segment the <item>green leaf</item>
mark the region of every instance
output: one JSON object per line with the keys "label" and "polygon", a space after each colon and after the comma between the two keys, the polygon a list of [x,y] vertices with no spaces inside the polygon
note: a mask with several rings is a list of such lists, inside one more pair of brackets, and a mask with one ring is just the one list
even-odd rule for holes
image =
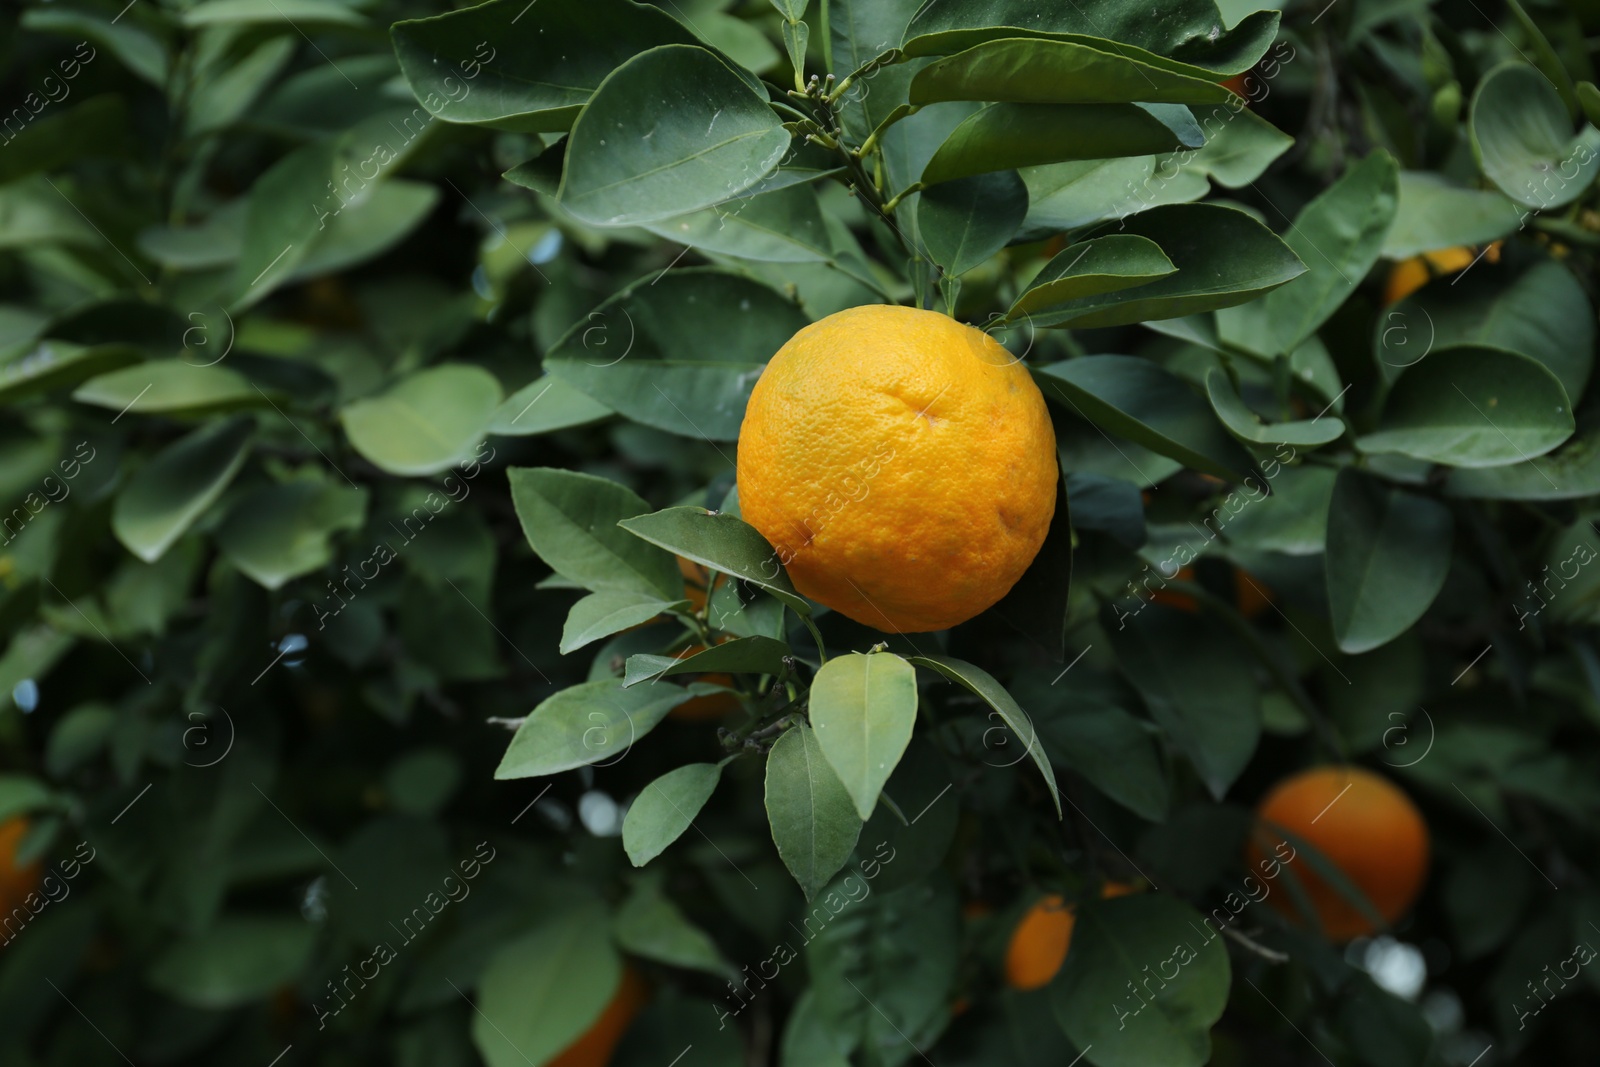
{"label": "green leaf", "polygon": [[28,116],[28,106],[17,107],[6,115],[5,140],[0,144],[8,150],[0,154],[0,185],[42,171],[59,171],[67,164],[86,156],[114,156],[126,154],[129,149],[131,125],[126,102],[119,96],[107,94],[90,99],[26,123],[19,133],[11,132],[17,115]]}
{"label": "green leaf", "polygon": [[912,56],[948,54],[987,40],[1025,35],[1075,41],[1129,53],[1168,69],[1199,76],[1240,74],[1254,66],[1277,36],[1278,12],[1258,10],[1226,32],[1213,0],[1177,0],[1163,6],[1154,18],[1150,9],[1134,3],[1079,5],[1041,5],[1029,0],[928,0],[905,31],[905,52]]}
{"label": "green leaf", "polygon": [[792,184],[753,196],[731,200],[697,212],[644,224],[644,228],[662,238],[713,253],[761,262],[790,263],[831,261],[833,252],[815,190],[804,184]]}
{"label": "green leaf", "polygon": [[1373,349],[1390,374],[1424,357],[1415,353],[1470,345],[1509,350],[1536,359],[1559,378],[1570,400],[1582,397],[1593,366],[1596,327],[1593,305],[1573,272],[1557,260],[1540,258],[1525,268],[1482,262],[1444,284],[1425,286],[1391,307],[1376,323]]}
{"label": "green leaf", "polygon": [[354,401],[340,410],[340,419],[352,446],[365,458],[388,473],[404,476],[436,474],[466,461],[481,442],[504,396],[497,380],[484,369],[468,364],[445,364],[406,376],[378,396]]}
{"label": "green leaf", "polygon": [[676,905],[663,894],[655,880],[643,880],[619,909],[613,923],[613,931],[619,948],[633,955],[672,966],[701,971],[723,979],[736,977],[736,972],[723,957],[714,940],[704,931],[690,922]]}
{"label": "green leaf", "polygon": [[564,908],[497,950],[482,971],[472,1023],[473,1043],[489,1067],[526,1067],[530,1063],[547,1063],[597,1021],[622,981],[622,961],[611,944],[609,916],[601,905],[592,903]]}
{"label": "green leaf", "polygon": [[200,415],[265,405],[268,401],[241,374],[219,365],[194,365],[179,359],[146,362],[97,376],[78,387],[73,394],[74,400],[119,412]]}
{"label": "green leaf", "polygon": [[761,634],[722,642],[692,655],[680,658],[645,654],[630,656],[626,664],[624,686],[628,687],[669,676],[688,673],[747,673],[777,675],[785,670],[785,659],[792,655],[790,647],[782,641]]}
{"label": "green leaf", "polygon": [[1345,301],[1377,261],[1385,237],[1395,217],[1398,200],[1398,173],[1394,160],[1385,152],[1376,150],[1300,210],[1283,241],[1308,268],[1305,274],[1253,303],[1223,310],[1218,315],[1219,334],[1225,343],[1266,356],[1292,351],[1313,334]]}
{"label": "green leaf", "polygon": [[433,17],[396,22],[390,30],[400,67],[414,95],[429,113],[445,121],[522,132],[562,132],[569,129],[583,106],[609,73],[634,55],[663,43],[693,43],[694,35],[660,8],[627,0],[540,0],[530,8],[526,0],[494,0]]}
{"label": "green leaf", "polygon": [[292,579],[327,566],[333,560],[332,536],[338,532],[359,530],[366,513],[367,491],[335,484],[301,480],[258,488],[234,504],[216,531],[218,546],[231,562],[260,585],[276,590]]}
{"label": "green leaf", "polygon": [[632,589],[613,589],[592,593],[574,604],[567,617],[558,650],[564,655],[604,637],[647,622],[668,611],[686,607],[689,601],[668,602],[653,594]]}
{"label": "green leaf", "polygon": [[[1250,216],[1235,209],[1213,204],[1177,204],[1153,208],[1122,220],[1116,232],[1145,237],[1156,242],[1177,269],[1175,274],[1129,291],[1086,298],[1035,321],[1038,326],[1069,326],[1077,328],[1120,325],[1152,319],[1173,318],[1243,303],[1298,277],[1307,268],[1281,240]],[[1111,232],[1105,228],[1090,237]]]}
{"label": "green leaf", "polygon": [[495,773],[495,779],[537,777],[598,763],[609,765],[622,758],[639,738],[650,732],[675,706],[713,689],[705,686],[649,686],[624,690],[615,678],[583,683],[560,691],[540,703],[518,727]]}
{"label": "green leaf", "polygon": [[1031,281],[1026,291],[1016,299],[1005,318],[1011,320],[1036,314],[1049,315],[1060,305],[1109,292],[1139,286],[1174,273],[1176,269],[1157,244],[1148,238],[1130,235],[1112,234],[1070,245],[1050,260]]}
{"label": "green leaf", "polygon": [[871,817],[885,782],[893,772],[911,738],[918,706],[915,671],[905,660],[886,651],[869,655],[853,653],[833,658],[824,665],[813,680],[809,700],[809,716],[818,746],[854,802],[862,821]]}
{"label": "green leaf", "polygon": [[623,846],[634,866],[642,868],[681,836],[711,796],[720,778],[723,764],[697,763],[679,767],[655,779],[647,785],[629,807],[622,826]]}
{"label": "green leaf", "polygon": [[1600,494],[1600,409],[1586,408],[1577,415],[1577,431],[1564,445],[1540,458],[1499,467],[1471,469],[1447,469],[1443,489],[1446,496],[1491,499],[1536,500],[1565,500]]}
{"label": "green leaf", "polygon": [[1330,467],[1302,465],[1282,468],[1271,479],[1272,495],[1242,510],[1229,521],[1227,531],[1229,541],[1248,549],[1302,556],[1323,554],[1331,498],[1337,472]]}
{"label": "green leaf", "polygon": [[208,1011],[231,1009],[265,998],[279,987],[294,980],[309,965],[317,931],[309,922],[298,917],[258,917],[228,916],[203,932],[175,941],[155,959],[147,975],[152,986],[181,1003]]}
{"label": "green leaf", "polygon": [[350,5],[333,0],[206,0],[183,11],[182,22],[187,28],[226,24],[285,22],[292,24],[303,22],[310,24],[334,23],[355,26],[365,26],[366,18]]}
{"label": "green leaf", "polygon": [[1119,693],[1108,678],[1080,665],[1063,675],[1033,671],[1013,682],[1012,688],[1018,700],[1035,709],[1036,729],[1051,761],[1072,769],[1107,796],[1147,820],[1162,822],[1168,815],[1170,792],[1154,729],[1122,707]]}
{"label": "green leaf", "polygon": [[1340,649],[1349,654],[1360,654],[1385,644],[1406,631],[1427,610],[1443,586],[1450,564],[1455,525],[1449,509],[1435,500],[1388,486],[1348,468],[1339,472],[1330,506],[1326,542],[1327,591],[1332,624]]}
{"label": "green leaf", "polygon": [[752,526],[731,515],[715,513],[697,507],[676,507],[619,521],[618,525],[635,536],[692,561],[763,588],[799,614],[810,615],[810,605],[794,588],[769,542]]}
{"label": "green leaf", "polygon": [[160,558],[210,505],[218,498],[242,466],[250,450],[255,428],[252,418],[241,416],[208,424],[164,448],[132,476],[117,496],[113,506],[111,526],[116,539],[147,564]]}
{"label": "green leaf", "polygon": [[978,266],[1005,247],[1018,230],[1027,212],[1027,191],[1019,176],[1013,170],[998,170],[937,185],[919,195],[916,212],[917,230],[930,257],[950,276],[958,276]]}
{"label": "green leaf", "polygon": [[1057,1021],[1096,1067],[1147,1067],[1158,1062],[1166,1067],[1200,1067],[1211,1060],[1210,1030],[1226,1009],[1231,981],[1231,960],[1218,932],[1193,908],[1169,895],[1149,893],[1091,902],[1080,907],[1066,961],[1050,988]]}
{"label": "green leaf", "polygon": [[[1011,735],[1022,743],[1024,752],[1032,759],[1048,786],[1059,818],[1061,814],[1059,791],[1051,764],[1028,716],[1007,691],[988,673],[969,663],[947,656],[916,656],[909,659],[913,665],[925,667],[964,687],[984,701],[1000,719]],[[1008,738],[998,744],[1010,744]]]}
{"label": "green leaf", "polygon": [[1114,103],[1139,101],[1182,104],[1223,103],[1233,98],[1229,90],[1210,80],[1172,71],[1119,54],[1116,45],[1106,41],[1107,51],[1078,42],[1021,37],[988,41],[925,66],[911,81],[910,103],[925,104],[950,100],[975,100],[1046,104]]}
{"label": "green leaf", "polygon": [[667,44],[636,56],[607,76],[572,128],[558,202],[578,219],[599,226],[624,226],[659,220],[704,208],[739,195],[774,170],[789,147],[790,136],[767,102],[717,56],[704,48]]}
{"label": "green leaf", "polygon": [[736,440],[748,398],[764,365],[808,320],[802,311],[769,287],[747,277],[715,269],[687,269],[644,278],[616,294],[576,324],[546,353],[547,372],[634,421],[676,434],[713,441]]}
{"label": "green leaf", "polygon": [[1357,448],[1367,453],[1398,453],[1418,459],[1461,467],[1489,467],[1529,460],[1553,450],[1571,436],[1576,426],[1564,388],[1552,372],[1534,359],[1512,352],[1481,346],[1465,346],[1434,352],[1400,376],[1386,400],[1377,431],[1356,439]]}
{"label": "green leaf", "polygon": [[850,795],[830,767],[812,730],[801,722],[781,735],[768,754],[765,781],[765,805],[774,843],[784,863],[809,900],[817,894],[852,855],[862,824]]}
{"label": "green leaf", "polygon": [[1039,240],[1065,230],[1074,230],[1112,219],[1122,219],[1139,210],[1160,204],[1197,199],[1209,192],[1209,183],[1192,168],[1169,168],[1170,181],[1154,182],[1156,156],[1135,156],[1122,158],[1082,160],[1027,168],[1020,171],[1029,190],[1030,206],[1022,235]]}
{"label": "green leaf", "polygon": [[1430,172],[1404,171],[1399,174],[1399,196],[1396,217],[1385,239],[1382,254],[1387,258],[1400,259],[1444,248],[1481,244],[1503,237],[1519,228],[1523,212],[1499,192],[1458,187],[1442,175]]}
{"label": "green leaf", "polygon": [[[362,192],[360,200],[338,208],[339,198],[325,193],[314,208],[320,226],[304,256],[298,257],[295,265],[281,280],[285,285],[343,271],[376,257],[400,242],[425,220],[439,201],[439,188],[429,183],[390,178]],[[375,164],[376,154],[355,161],[356,168]]]}
{"label": "green leaf", "polygon": [[[141,351],[133,346],[117,344],[85,346],[46,339],[37,343],[27,342],[0,354],[0,401],[12,401],[56,389],[68,387],[115,369],[143,361]],[[0,223],[5,220],[0,212]]]}
{"label": "green leaf", "polygon": [[1584,195],[1600,171],[1600,130],[1588,125],[1575,137],[1570,114],[1548,79],[1536,69],[1511,60],[1493,69],[1479,83],[1472,97],[1468,126],[1473,153],[1483,174],[1516,203],[1542,210],[1561,208]]}
{"label": "green leaf", "polygon": [[[921,0],[829,0],[828,12],[830,72],[841,78],[863,69],[871,62],[898,48],[908,24],[920,5]],[[866,99],[878,90],[875,86]]]}
{"label": "green leaf", "polygon": [[1251,456],[1229,436],[1210,408],[1183,381],[1150,360],[1124,356],[1089,356],[1037,368],[1035,376],[1046,396],[1063,402],[1077,414],[1107,431],[1179,461],[1188,466],[1233,481],[1240,481],[1253,468]]}
{"label": "green leaf", "polygon": [[1043,544],[1020,579],[989,611],[1041,648],[1051,660],[1060,661],[1063,655],[1071,607],[1073,546],[1075,539],[1071,510],[1064,477],[1058,484],[1055,509]]}
{"label": "green leaf", "polygon": [[507,398],[494,413],[489,426],[489,433],[504,436],[529,436],[592,423],[614,414],[611,410],[567,382],[545,374]]}
{"label": "green leaf", "polygon": [[1282,444],[1313,448],[1329,443],[1342,435],[1345,429],[1344,423],[1336,416],[1324,415],[1314,420],[1301,420],[1278,423],[1267,423],[1244,403],[1223,370],[1213,367],[1206,376],[1206,389],[1213,408],[1228,430],[1241,441],[1257,444]]}
{"label": "green leaf", "polygon": [[6,773],[0,775],[0,820],[9,820],[17,816],[56,806],[58,802],[50,789],[35,778],[26,775]]}
{"label": "green leaf", "polygon": [[[38,32],[60,35],[106,48],[125,66],[143,80],[158,88],[164,88],[168,72],[169,56],[166,47],[155,37],[129,22],[121,24],[86,11],[56,10],[49,8],[32,8],[23,12],[21,22],[23,28]],[[74,57],[82,58],[82,46],[74,51]]]}
{"label": "green leaf", "polygon": [[1234,189],[1246,187],[1261,177],[1266,168],[1293,145],[1294,138],[1278,129],[1246,106],[1236,108],[1231,103],[1196,109],[1194,117],[1205,135],[1205,144],[1197,150],[1181,153],[1160,162],[1156,169],[1157,181],[1171,182],[1180,170],[1194,170],[1208,176],[1225,188]]}
{"label": "green leaf", "polygon": [[577,472],[547,468],[509,468],[508,473],[513,503],[530,546],[556,573],[589,590],[630,590],[675,602],[684,596],[683,578],[672,556],[618,528],[618,521],[647,513],[648,505],[629,489],[606,479]]}
{"label": "green leaf", "polygon": [[1170,105],[1123,103],[1084,103],[1072,104],[994,103],[968,117],[949,134],[923,169],[920,181],[930,185],[981,173],[1067,161],[1123,156],[1142,156],[1200,144],[1203,138],[1186,108]]}
{"label": "green leaf", "polygon": [[339,158],[338,139],[328,138],[304,145],[282,157],[255,180],[248,195],[241,248],[230,287],[233,310],[248,307],[262,299],[286,279],[315,244],[321,227],[317,209],[327,197],[327,185],[334,180]]}
{"label": "green leaf", "polygon": [[961,806],[955,792],[950,766],[938,747],[926,739],[914,737],[884,789],[898,809],[881,803],[863,827],[852,864],[873,880],[875,891],[890,892],[925,880],[943,865],[960,822]]}
{"label": "green leaf", "polygon": [[1124,675],[1143,697],[1151,715],[1194,766],[1212,795],[1220,799],[1247,765],[1258,744],[1262,723],[1261,703],[1252,665],[1242,652],[1218,635],[1215,626],[1195,615],[1141,600],[1138,607],[1125,611],[1115,604],[1107,608],[1103,622]]}
{"label": "green leaf", "polygon": [[1596,86],[1594,82],[1587,81],[1579,83],[1576,87],[1576,97],[1583,113],[1588,119],[1591,124],[1600,125],[1600,87]]}

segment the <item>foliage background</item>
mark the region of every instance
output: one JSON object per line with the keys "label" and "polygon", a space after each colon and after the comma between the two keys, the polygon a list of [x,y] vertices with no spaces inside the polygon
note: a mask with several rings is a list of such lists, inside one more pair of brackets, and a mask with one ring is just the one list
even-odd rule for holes
{"label": "foliage background", "polygon": [[[762,78],[783,107],[798,53],[808,73],[844,74],[899,42],[916,5],[875,1],[497,2],[464,21],[431,24],[441,5],[331,0],[67,1],[8,6],[0,96],[0,642],[0,812],[31,816],[23,852],[58,872],[51,897],[0,952],[0,1038],[8,1064],[535,1064],[570,1040],[616,986],[624,954],[656,990],[614,1061],[626,1065],[769,1063],[1069,1063],[1088,1042],[1063,989],[1011,993],[999,978],[1006,931],[1042,891],[1089,901],[1108,878],[1151,890],[1104,909],[1107,942],[1162,961],[1173,924],[1238,889],[1249,805],[1290,770],[1344,756],[1384,770],[1420,801],[1433,831],[1433,877],[1404,929],[1342,954],[1255,905],[1178,985],[1138,1049],[1107,1035],[1090,1063],[1574,1063],[1596,1044],[1595,966],[1533,1005],[1529,989],[1600,932],[1593,888],[1600,669],[1595,649],[1593,353],[1594,145],[1590,7],[1364,0],[1291,7],[1279,25],[1244,4],[1174,6],[1259,39],[1240,110],[1199,150],[1179,117],[1142,127],[1122,112],[988,131],[940,173],[923,169],[983,97],[963,88],[884,133],[876,166],[750,199],[750,160],[650,188],[620,227],[603,187],[633,149],[560,140],[598,79],[651,44],[700,41]],[[729,976],[770,960],[806,912],[767,827],[761,745],[742,746],[691,833],[636,870],[619,840],[623,807],[663,773],[724,755],[715,726],[669,720],[635,748],[608,732],[574,769],[497,781],[513,725],[552,695],[619,675],[628,655],[677,651],[690,633],[675,620],[561,652],[568,611],[595,582],[556,573],[510,468],[580,471],[629,488],[651,509],[727,506],[738,414],[755,370],[800,325],[839,308],[892,298],[991,326],[1049,382],[1072,514],[1070,603],[1064,527],[1023,600],[937,638],[889,639],[891,653],[955,655],[997,676],[1033,720],[1067,812],[978,696],[920,674],[926,719],[889,789],[922,830],[875,812],[845,873],[896,843],[880,881],[722,1030]],[[720,91],[752,125],[757,164],[803,180],[840,161],[690,48],[610,97],[617,118],[695,116]],[[1099,224],[1131,259],[1094,277],[1137,276],[1152,240],[1178,279],[1099,303],[1079,288],[1040,294],[1037,270]],[[904,66],[861,78],[826,136],[859,146],[908,90]],[[1472,267],[1384,307],[1391,263],[1464,244]],[[1113,1],[1089,6],[1125,51],[1161,38],[1169,23]],[[1062,979],[1101,1006],[1124,972],[1082,944]],[[552,39],[583,78],[567,94],[494,72],[547,63]],[[1194,570],[1158,604],[1129,585],[1187,551]],[[616,518],[590,484],[545,477],[537,493]],[[776,613],[725,585],[713,602],[757,633]],[[827,647],[864,652],[883,636],[823,614]],[[936,192],[899,204],[900,234],[873,216],[919,175]],[[471,891],[398,929],[451,876]],[[1276,467],[1266,500],[1240,489],[1250,462]],[[1269,590],[1275,606],[1244,615],[1240,573]],[[812,659],[809,634],[790,616],[771,635]],[[634,589],[620,600],[642,623],[662,609]],[[1004,25],[1005,4],[972,4],[973,25]],[[938,185],[976,157],[1008,166]],[[1246,213],[1185,215],[1199,199]]]}

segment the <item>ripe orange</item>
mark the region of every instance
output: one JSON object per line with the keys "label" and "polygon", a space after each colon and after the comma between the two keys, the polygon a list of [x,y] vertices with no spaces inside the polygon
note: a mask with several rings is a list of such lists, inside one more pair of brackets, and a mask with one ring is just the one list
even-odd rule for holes
{"label": "ripe orange", "polygon": [[[1422,287],[1433,277],[1451,274],[1465,269],[1479,257],[1479,250],[1466,246],[1458,246],[1423,253],[1399,262],[1392,268],[1385,285],[1384,305],[1394,304]],[[1498,262],[1501,242],[1496,241],[1481,254],[1491,262]]]}
{"label": "ripe orange", "polygon": [[[1007,983],[1014,989],[1027,991],[1039,988],[1049,983],[1059,971],[1068,953],[1075,924],[1075,909],[1059,895],[1051,894],[1040,899],[1025,914],[1013,932],[1007,950],[1005,965]],[[1136,892],[1137,886],[1108,881],[1102,888],[1101,897],[1107,899]]]}
{"label": "ripe orange", "polygon": [[617,1043],[647,999],[648,989],[643,978],[629,965],[615,994],[594,1024],[575,1041],[546,1063],[545,1067],[604,1067],[609,1061]]}
{"label": "ripe orange", "polygon": [[[1247,851],[1249,862],[1259,866],[1269,850],[1285,841],[1273,828],[1280,827],[1317,849],[1363,893],[1389,925],[1411,908],[1425,880],[1429,859],[1429,835],[1423,817],[1405,793],[1387,779],[1364,769],[1349,766],[1320,768],[1298,773],[1279,783],[1257,806],[1257,826]],[[1310,864],[1295,854],[1291,871],[1304,888],[1329,939],[1342,942],[1377,932],[1369,918],[1314,872]],[[1291,919],[1300,917],[1288,891],[1269,896],[1267,901]]]}
{"label": "ripe orange", "polygon": [[992,337],[937,312],[873,304],[838,312],[800,330],[773,357],[751,393],[738,444],[738,484],[743,517],[770,541],[799,591],[857,621],[891,633],[942,630],[971,618],[999,601],[1023,574],[1042,545],[1054,512],[1058,479],[1053,429],[1042,395],[1024,367]]}
{"label": "ripe orange", "polygon": [[15,816],[0,823],[0,917],[9,916],[15,908],[22,906],[27,897],[37,889],[40,879],[40,866],[36,863],[18,865],[16,858],[17,850],[30,827],[26,817]]}

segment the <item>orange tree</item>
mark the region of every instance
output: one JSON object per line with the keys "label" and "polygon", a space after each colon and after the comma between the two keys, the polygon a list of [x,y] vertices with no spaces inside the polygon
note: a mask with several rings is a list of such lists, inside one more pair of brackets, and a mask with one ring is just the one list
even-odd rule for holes
{"label": "orange tree", "polygon": [[1600,107],[1589,48],[1600,19],[1589,5],[1336,2],[1269,12],[1235,0],[661,0],[498,0],[457,10],[417,0],[30,0],[5,9],[0,143],[0,1062],[21,1064],[782,1065],[1480,1065],[1578,1062],[1596,1046],[1600,686],[1594,275]]}

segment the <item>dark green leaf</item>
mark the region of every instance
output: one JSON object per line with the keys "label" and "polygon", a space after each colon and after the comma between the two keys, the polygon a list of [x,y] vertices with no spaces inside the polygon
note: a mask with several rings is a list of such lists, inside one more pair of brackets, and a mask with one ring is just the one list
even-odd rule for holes
{"label": "dark green leaf", "polygon": [[1564,389],[1555,375],[1534,359],[1512,352],[1481,346],[1463,346],[1434,352],[1401,375],[1385,403],[1377,431],[1357,438],[1357,448],[1370,453],[1395,453],[1458,467],[1491,467],[1532,459],[1551,451],[1571,436],[1576,424]]}
{"label": "dark green leaf", "polygon": [[1398,259],[1449,247],[1474,245],[1494,240],[1518,229],[1523,217],[1519,208],[1504,196],[1494,191],[1464,188],[1454,185],[1444,176],[1430,172],[1404,171],[1399,174],[1399,196],[1396,216],[1383,245],[1383,256]]}
{"label": "dark green leaf", "polygon": [[1015,234],[1027,213],[1027,190],[1014,169],[994,171],[941,184],[921,193],[917,206],[917,229],[930,257],[949,275],[958,276],[980,265],[1004,247]]}
{"label": "dark green leaf", "polygon": [[1317,419],[1275,423],[1268,423],[1247,406],[1222,370],[1214,367],[1206,376],[1207,393],[1213,408],[1228,430],[1241,441],[1258,444],[1283,444],[1314,448],[1332,441],[1344,434],[1344,423],[1338,417],[1324,414]]}
{"label": "dark green leaf", "polygon": [[1326,550],[1327,589],[1333,627],[1341,650],[1354,654],[1377,648],[1400,635],[1422,616],[1442,588],[1449,566],[1455,526],[1449,510],[1432,499],[1386,486],[1351,469],[1340,471],[1330,506]]}
{"label": "dark green leaf", "polygon": [[1039,368],[1034,375],[1048,398],[1055,399],[1108,432],[1133,441],[1192,467],[1232,481],[1239,481],[1253,468],[1251,457],[1227,433],[1206,402],[1196,395],[1183,381],[1149,360],[1120,356],[1088,356]]}
{"label": "dark green leaf", "polygon": [[[969,690],[988,704],[1010,733],[1023,746],[1023,753],[1031,758],[1049,787],[1058,817],[1061,813],[1059,792],[1052,767],[1029,717],[1008,692],[988,673],[969,663],[948,656],[914,656],[909,662],[929,669]],[[1010,745],[1009,737],[991,747]]]}
{"label": "dark green leaf", "polygon": [[334,558],[330,540],[334,533],[359,529],[366,513],[367,491],[338,484],[310,481],[296,481],[258,488],[233,505],[216,532],[218,546],[234,565],[267,589],[279,589],[289,580],[325,567]]}
{"label": "dark green leaf", "polygon": [[1012,684],[1018,699],[1034,709],[1039,735],[1050,759],[1080,774],[1096,788],[1141,817],[1158,822],[1166,818],[1170,799],[1167,779],[1153,730],[1124,708],[1110,679],[1086,666],[1078,666],[1063,674],[1031,672]]}
{"label": "dark green leaf", "polygon": [[1124,156],[1142,156],[1200,144],[1203,137],[1186,108],[1169,105],[1122,103],[1084,103],[1060,105],[1024,103],[994,103],[967,118],[949,134],[922,171],[921,182],[931,185],[971,175],[1058,162]]}
{"label": "dark green leaf", "polygon": [[1542,210],[1561,208],[1582,196],[1600,172],[1600,131],[1590,125],[1574,136],[1571,116],[1547,78],[1536,69],[1511,60],[1490,71],[1477,86],[1472,99],[1468,125],[1473,152],[1484,175],[1511,199],[1524,206]]}
{"label": "dark green leaf", "polygon": [[1140,236],[1113,234],[1067,246],[1043,267],[1013,304],[1006,317],[1012,320],[1037,314],[1049,315],[1060,305],[1084,298],[1145,284],[1173,273],[1176,269],[1154,241]]}
{"label": "dark green leaf", "polygon": [[1231,980],[1230,958],[1217,930],[1209,926],[1198,912],[1173,897],[1151,893],[1094,902],[1081,906],[1073,932],[1072,949],[1051,988],[1057,1020],[1096,1067],[1145,1067],[1157,1063],[1174,1067],[1199,1067],[1211,1060],[1210,1030],[1226,1008]]}
{"label": "dark green leaf", "polygon": [[712,939],[707,933],[691,923],[671,900],[664,896],[656,882],[646,879],[640,883],[618,911],[613,923],[613,930],[619,947],[630,954],[676,967],[698,970],[726,980],[737,973],[725,960]]}
{"label": "dark green leaf", "polygon": [[546,468],[509,468],[508,475],[514,505],[530,546],[556,573],[590,590],[617,589],[657,595],[671,603],[683,598],[683,578],[671,554],[647,544],[617,527],[618,521],[646,513],[649,506],[632,491],[609,480],[576,472]]}
{"label": "dark green leaf", "polygon": [[42,171],[59,171],[82,156],[114,156],[126,153],[130,145],[131,126],[126,104],[120,97],[108,94],[90,99],[28,122],[20,133],[12,132],[16,114],[28,115],[28,108],[18,108],[6,115],[4,152],[0,154],[0,185]]}
{"label": "dark green leaf", "polygon": [[794,588],[778,559],[777,553],[759,532],[738,518],[693,507],[678,507],[621,521],[617,524],[636,537],[705,566],[759,586],[802,615],[810,614],[810,605]]}
{"label": "dark green leaf", "polygon": [[791,655],[790,647],[783,642],[766,636],[757,635],[723,642],[689,656],[678,658],[640,654],[628,658],[624,686],[631,687],[643,682],[683,673],[748,673],[777,675],[784,670],[786,658]]}
{"label": "dark green leaf", "polygon": [[1133,610],[1110,606],[1102,618],[1125,677],[1140,693],[1155,720],[1193,764],[1213,796],[1220,799],[1243,770],[1256,750],[1262,723],[1260,700],[1252,666],[1243,653],[1218,636],[1214,626],[1193,614],[1143,601]]}
{"label": "dark green leaf", "polygon": [[655,221],[701,209],[739,195],[774,170],[789,147],[791,138],[767,103],[721,59],[704,48],[667,44],[634,57],[608,76],[573,126],[558,200],[573,216],[597,226],[623,226]]}
{"label": "dark green leaf", "polygon": [[790,263],[830,261],[834,256],[815,190],[804,184],[791,184],[754,196],[726,201],[705,210],[645,224],[645,228],[663,238],[709,252],[762,262]]}
{"label": "dark green leaf", "polygon": [[75,344],[46,340],[36,343],[24,343],[0,354],[0,401],[11,401],[39,393],[66,387],[142,360],[140,350],[128,345],[112,344],[87,347]]}
{"label": "dark green leaf", "polygon": [[1182,104],[1227,102],[1233,94],[1215,82],[1125,57],[1108,41],[1104,50],[1081,42],[1020,37],[987,41],[924,67],[911,82],[910,100],[914,105],[950,100],[975,100],[1046,104],[1118,103],[1139,101]]}
{"label": "dark green leaf", "polygon": [[519,726],[494,775],[498,779],[537,777],[598,763],[612,764],[624,756],[636,741],[652,730],[673,708],[691,698],[713,690],[708,686],[649,686],[625,690],[613,679],[583,683],[556,693],[537,706]]}
{"label": "dark green leaf", "polygon": [[213,1011],[229,1009],[267,997],[280,986],[293,980],[309,962],[318,931],[300,917],[260,918],[226,917],[213,927],[172,944],[150,966],[149,979],[154,987],[184,1004]]}

